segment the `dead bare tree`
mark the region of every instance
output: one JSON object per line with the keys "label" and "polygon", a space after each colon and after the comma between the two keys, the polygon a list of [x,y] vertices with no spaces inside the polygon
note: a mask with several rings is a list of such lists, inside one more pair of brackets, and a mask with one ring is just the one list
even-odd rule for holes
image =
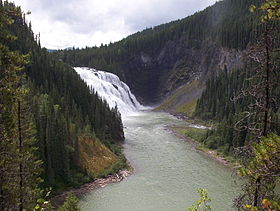
{"label": "dead bare tree", "polygon": [[[277,133],[274,126],[277,122],[273,122],[273,116],[279,108],[279,96],[280,98],[279,89],[280,84],[279,57],[280,53],[279,48],[279,30],[273,22],[263,24],[264,32],[260,39],[256,43],[252,43],[247,49],[247,56],[251,66],[253,67],[247,70],[248,77],[245,82],[244,87],[239,94],[234,100],[246,99],[250,102],[246,110],[240,114],[241,118],[236,122],[235,126],[236,130],[247,130],[250,135],[250,142],[259,142],[262,137],[266,137],[272,132]],[[244,200],[251,201],[253,206],[260,206],[260,202],[264,195],[268,195],[268,189],[262,177],[258,176],[252,181],[243,187],[245,193],[238,198],[236,204],[243,204]],[[253,154],[251,149],[251,145],[247,145],[247,146],[236,149],[237,156],[242,156],[243,165],[246,166],[249,159]]]}
{"label": "dead bare tree", "polygon": [[247,86],[233,99],[236,100],[247,98],[250,102],[246,111],[243,112],[239,120],[235,125],[236,130],[248,130],[253,136],[252,141],[257,141],[260,137],[265,136],[271,132],[275,132],[273,130],[272,114],[279,105],[279,95],[276,91],[276,88],[279,87],[280,82],[279,65],[279,32],[274,25],[270,25],[266,23],[265,26],[265,31],[261,39],[255,43],[251,44],[248,48],[247,52],[247,56],[252,67],[247,70],[248,77],[246,80]]}

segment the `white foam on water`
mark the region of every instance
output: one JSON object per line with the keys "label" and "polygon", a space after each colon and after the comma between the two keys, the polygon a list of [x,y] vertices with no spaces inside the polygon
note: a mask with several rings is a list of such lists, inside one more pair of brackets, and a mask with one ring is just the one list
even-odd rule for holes
{"label": "white foam on water", "polygon": [[74,67],[75,70],[86,83],[95,90],[102,99],[106,100],[110,107],[113,108],[117,106],[120,113],[124,116],[132,115],[141,110],[147,109],[137,101],[136,97],[132,94],[128,85],[121,81],[117,75],[108,72],[97,70],[93,68],[83,67]]}

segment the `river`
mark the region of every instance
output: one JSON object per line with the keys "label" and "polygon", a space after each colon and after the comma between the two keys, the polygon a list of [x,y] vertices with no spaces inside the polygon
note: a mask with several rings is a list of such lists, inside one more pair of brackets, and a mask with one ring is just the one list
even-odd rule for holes
{"label": "river", "polygon": [[238,193],[240,184],[230,169],[210,159],[202,153],[193,148],[191,144],[177,137],[165,129],[167,125],[181,125],[186,123],[168,114],[164,113],[145,111],[132,116],[124,117],[123,119],[126,139],[124,145],[124,151],[126,156],[131,163],[135,170],[134,174],[122,182],[112,184],[89,193],[81,199],[80,206],[82,211],[184,211],[194,203],[199,197],[197,190],[199,188],[206,188],[212,200],[211,205],[214,211],[221,211],[234,210],[231,208],[233,199]]}

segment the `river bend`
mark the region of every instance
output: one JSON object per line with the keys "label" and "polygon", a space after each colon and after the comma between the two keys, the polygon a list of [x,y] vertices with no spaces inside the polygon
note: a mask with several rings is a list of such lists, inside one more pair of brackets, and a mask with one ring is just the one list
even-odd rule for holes
{"label": "river bend", "polygon": [[168,114],[155,112],[146,111],[133,116],[124,117],[125,134],[126,138],[124,146],[125,155],[135,169],[135,173],[126,180],[119,183],[115,183],[87,194],[81,201],[80,205],[82,211],[184,211],[194,203],[199,197],[197,191],[198,188],[207,188],[210,196],[212,199],[211,205],[214,211],[224,211],[231,210],[232,200],[238,193],[239,187],[236,183],[237,178],[233,175],[231,170],[208,158],[202,153],[195,150],[191,144],[175,136],[166,130],[166,125],[181,125],[186,123]]}

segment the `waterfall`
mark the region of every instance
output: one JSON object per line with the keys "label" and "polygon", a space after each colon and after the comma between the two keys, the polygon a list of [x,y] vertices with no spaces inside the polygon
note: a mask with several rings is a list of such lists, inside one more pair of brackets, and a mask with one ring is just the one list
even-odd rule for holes
{"label": "waterfall", "polygon": [[75,70],[86,83],[95,90],[102,99],[106,100],[110,107],[112,108],[116,106],[122,115],[128,115],[140,110],[144,108],[137,100],[135,96],[131,92],[129,87],[125,83],[120,80],[118,76],[112,73],[97,70],[92,68],[84,67],[74,67]]}

